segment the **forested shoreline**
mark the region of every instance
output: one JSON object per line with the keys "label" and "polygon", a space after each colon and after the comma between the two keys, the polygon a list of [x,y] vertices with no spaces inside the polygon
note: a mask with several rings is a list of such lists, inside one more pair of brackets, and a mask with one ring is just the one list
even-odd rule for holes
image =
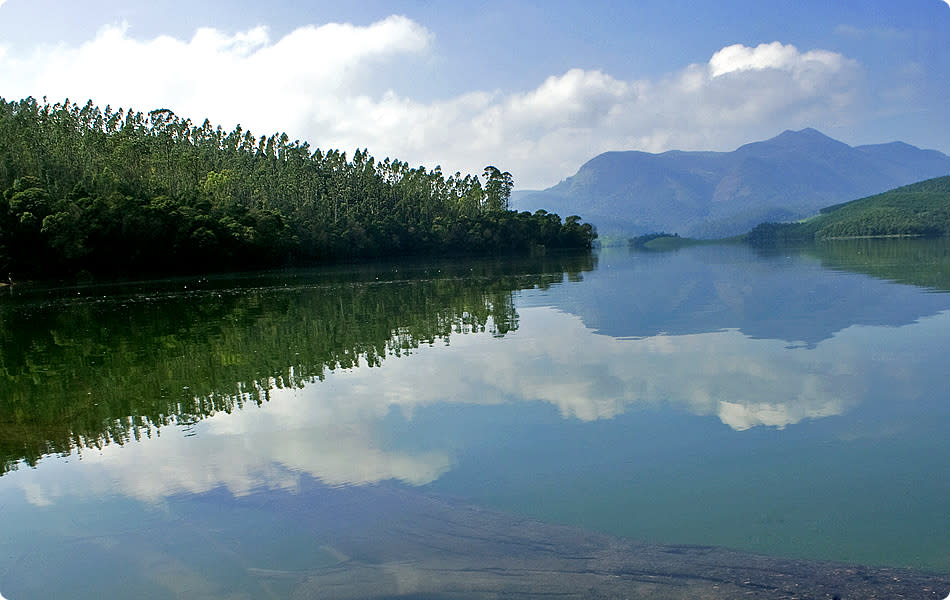
{"label": "forested shoreline", "polygon": [[40,279],[82,272],[101,274],[197,272],[314,264],[395,255],[525,253],[546,249],[587,249],[596,237],[595,229],[575,215],[562,219],[544,211],[518,213],[507,208],[514,178],[492,165],[481,175],[445,175],[438,166],[431,170],[388,158],[379,162],[365,150],[356,150],[351,157],[337,150],[322,151],[284,134],[257,137],[239,125],[229,132],[207,120],[199,126],[163,108],[146,113],[70,102],[51,104],[31,98],[10,102],[0,99],[0,272],[4,279]]}
{"label": "forested shoreline", "polygon": [[744,241],[754,246],[770,246],[819,242],[824,240],[899,237],[933,237],[950,236],[950,176],[943,176],[896,188],[883,193],[827,207],[821,210],[820,214],[800,222],[788,223],[762,223],[743,236]]}

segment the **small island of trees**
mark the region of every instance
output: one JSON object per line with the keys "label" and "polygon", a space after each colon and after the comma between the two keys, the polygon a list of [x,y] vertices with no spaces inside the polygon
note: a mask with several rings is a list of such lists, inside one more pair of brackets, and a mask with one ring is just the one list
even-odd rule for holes
{"label": "small island of trees", "polygon": [[443,174],[440,168],[411,167],[398,159],[378,161],[363,149],[349,157],[338,150],[321,151],[281,133],[258,138],[238,125],[230,133],[206,120],[199,126],[163,108],[146,113],[65,102],[50,105],[31,98],[10,102],[0,99],[0,274],[5,278],[50,278],[83,271],[95,274],[156,273],[257,268],[309,264],[398,255],[526,253],[543,249],[589,249],[596,236],[594,228],[573,215],[564,219],[541,210],[532,214],[508,209],[514,178],[492,165],[481,175]]}

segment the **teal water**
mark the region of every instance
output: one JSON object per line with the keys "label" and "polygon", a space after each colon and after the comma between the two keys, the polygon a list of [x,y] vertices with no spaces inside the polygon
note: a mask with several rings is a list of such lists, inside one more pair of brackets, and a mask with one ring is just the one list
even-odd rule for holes
{"label": "teal water", "polygon": [[[643,254],[612,248],[590,257],[512,261],[391,264],[227,277],[62,288],[21,286],[0,291],[0,592],[7,597],[99,597],[108,589],[121,597],[288,597],[296,580],[290,574],[346,563],[343,539],[374,536],[375,506],[384,490],[399,490],[659,543],[708,544],[761,553],[950,572],[950,390],[946,387],[950,332],[950,247],[945,241],[878,241],[763,253],[732,245]],[[424,538],[432,526],[417,517],[405,526]]]}

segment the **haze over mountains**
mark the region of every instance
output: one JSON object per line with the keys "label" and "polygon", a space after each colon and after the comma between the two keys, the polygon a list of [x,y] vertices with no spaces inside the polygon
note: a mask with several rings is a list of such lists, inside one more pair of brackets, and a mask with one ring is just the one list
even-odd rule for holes
{"label": "haze over mountains", "polygon": [[768,140],[747,144],[731,152],[693,151],[670,151],[658,154],[635,151],[609,152],[598,155],[582,166],[577,173],[547,190],[517,192],[512,199],[513,208],[533,211],[540,208],[563,215],[577,214],[596,225],[601,235],[636,235],[662,231],[707,239],[742,234],[761,222],[795,220],[815,214],[820,208],[889,190],[899,186],[950,173],[950,157],[936,150],[925,150],[900,142],[852,147],[810,128],[799,131],[788,131]]}

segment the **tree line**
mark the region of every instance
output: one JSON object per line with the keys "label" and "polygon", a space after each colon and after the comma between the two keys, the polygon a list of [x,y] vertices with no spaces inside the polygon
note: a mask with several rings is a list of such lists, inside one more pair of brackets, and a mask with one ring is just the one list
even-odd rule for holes
{"label": "tree line", "polygon": [[438,166],[431,170],[388,158],[379,162],[363,148],[350,157],[337,150],[320,151],[284,133],[257,137],[239,125],[229,132],[207,120],[199,126],[167,109],[140,112],[65,101],[53,104],[31,98],[9,102],[0,98],[0,273],[18,278],[42,278],[80,271],[97,273],[160,272],[241,269],[399,255],[494,253],[526,253],[543,248],[589,248],[597,233],[575,215],[564,219],[544,211],[517,213],[508,208],[514,182],[511,174],[490,165],[479,175],[444,174]]}
{"label": "tree line", "polygon": [[944,176],[915,183],[872,196],[823,208],[815,217],[797,223],[764,223],[757,226],[744,236],[745,241],[755,246],[769,246],[797,244],[844,238],[891,237],[929,237],[950,236],[950,176]]}

